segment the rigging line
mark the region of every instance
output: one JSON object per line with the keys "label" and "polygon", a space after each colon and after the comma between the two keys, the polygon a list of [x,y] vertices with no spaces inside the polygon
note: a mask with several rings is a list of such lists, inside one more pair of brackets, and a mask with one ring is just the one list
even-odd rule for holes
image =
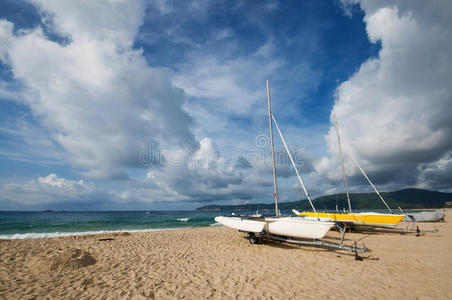
{"label": "rigging line", "polygon": [[319,218],[317,212],[312,202],[309,194],[302,180],[295,163],[289,150],[283,135],[275,119],[273,114],[271,114],[271,117],[279,134],[290,159],[299,181],[303,189],[305,194],[309,201],[312,207],[317,218],[318,220]]}
{"label": "rigging line", "polygon": [[393,204],[396,204],[394,205],[398,207],[397,208],[402,214],[406,214],[405,213],[396,200],[397,199],[395,199],[391,197],[388,199],[392,200]]}
{"label": "rigging line", "polygon": [[336,132],[338,144],[339,152],[340,156],[341,164],[343,175],[344,183],[346,194],[348,204],[349,208],[349,212],[352,213],[351,202],[348,188],[348,184],[347,179],[345,167],[344,163],[340,137],[339,132],[337,119],[335,113],[334,115],[334,121]]}
{"label": "rigging line", "polygon": [[360,170],[364,176],[370,184],[379,197],[391,213],[392,213],[392,211],[391,209],[383,198],[374,185],[364,171],[361,167],[360,165],[351,153],[348,153]]}

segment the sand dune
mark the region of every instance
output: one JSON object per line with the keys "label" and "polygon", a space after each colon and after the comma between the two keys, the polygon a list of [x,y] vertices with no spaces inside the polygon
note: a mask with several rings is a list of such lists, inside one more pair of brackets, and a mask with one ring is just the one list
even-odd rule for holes
{"label": "sand dune", "polygon": [[[330,251],[325,249],[277,243],[250,245],[246,235],[227,228],[216,227],[127,234],[95,235],[46,239],[0,240],[0,299],[52,298],[78,298],[114,299],[127,298],[141,299],[154,298],[159,299],[184,298],[193,299],[210,298],[217,299],[230,298],[253,299],[272,298],[276,299],[345,298],[352,299],[417,298],[452,299],[452,223],[422,224],[423,228],[439,227],[440,233],[422,236],[389,234],[348,234],[347,243],[351,244],[352,240],[364,241],[373,252],[363,254],[364,261],[355,261],[353,255],[344,251]],[[329,232],[328,237],[333,240],[340,238],[336,232]],[[449,210],[446,220],[452,218]]]}

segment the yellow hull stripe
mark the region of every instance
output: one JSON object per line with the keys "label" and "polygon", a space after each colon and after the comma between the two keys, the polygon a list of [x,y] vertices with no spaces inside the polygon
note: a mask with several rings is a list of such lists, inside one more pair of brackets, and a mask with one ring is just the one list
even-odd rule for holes
{"label": "yellow hull stripe", "polygon": [[[396,225],[403,220],[402,219],[406,217],[405,215],[379,214],[353,213],[317,213],[318,217],[322,219],[338,222],[351,223],[357,225],[369,225],[392,226]],[[316,218],[316,214],[312,212],[302,212],[297,215],[301,216],[310,217]]]}

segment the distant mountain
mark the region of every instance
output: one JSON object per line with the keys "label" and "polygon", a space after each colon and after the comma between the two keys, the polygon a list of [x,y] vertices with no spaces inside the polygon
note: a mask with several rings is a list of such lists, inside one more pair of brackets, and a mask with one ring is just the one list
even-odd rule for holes
{"label": "distant mountain", "polygon": [[[445,207],[445,202],[452,201],[452,193],[446,193],[411,188],[398,191],[381,193],[382,196],[391,208],[395,210],[400,206],[402,209],[417,208],[441,208]],[[350,196],[352,208],[358,210],[387,209],[375,193],[352,193]],[[274,202],[267,204],[254,204],[232,205],[208,205],[197,208],[196,211],[254,211],[258,209],[261,211],[270,210],[274,210]],[[340,211],[348,206],[345,193],[337,194],[319,197],[313,200],[314,205],[317,210],[335,210],[337,205]],[[307,210],[311,209],[309,202],[305,199],[291,202],[283,202],[278,204],[280,210],[291,209]]]}

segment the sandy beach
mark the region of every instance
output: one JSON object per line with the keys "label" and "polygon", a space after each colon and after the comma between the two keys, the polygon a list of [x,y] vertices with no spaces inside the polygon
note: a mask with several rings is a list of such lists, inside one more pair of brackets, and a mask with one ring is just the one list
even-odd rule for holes
{"label": "sandy beach", "polygon": [[[392,234],[348,234],[346,243],[351,244],[354,239],[364,243],[373,251],[362,255],[364,261],[355,261],[353,254],[345,251],[331,251],[326,249],[269,242],[257,245],[250,245],[245,234],[223,227],[172,230],[152,232],[108,234],[44,239],[0,240],[0,299],[65,298],[78,299],[85,298],[108,299],[169,299],[176,298],[199,299],[205,298],[222,299],[238,298],[243,299],[301,299],[320,298],[375,299],[395,298],[404,299],[452,299],[452,222],[440,223],[420,224],[423,229],[439,228],[439,233],[420,236]],[[329,232],[328,239],[337,241],[339,233]],[[451,221],[452,211],[448,209],[446,219]]]}

